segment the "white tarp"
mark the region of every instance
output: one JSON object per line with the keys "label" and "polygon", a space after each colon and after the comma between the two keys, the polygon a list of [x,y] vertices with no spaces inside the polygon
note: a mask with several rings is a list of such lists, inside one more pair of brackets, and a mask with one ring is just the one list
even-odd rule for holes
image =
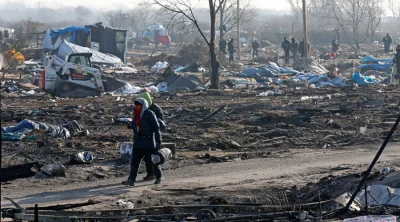
{"label": "white tarp", "polygon": [[[383,185],[373,185],[367,187],[367,200],[368,206],[379,205],[387,205],[396,206],[400,207],[400,189],[398,188],[393,188]],[[357,196],[357,197],[360,201],[360,202],[364,207],[365,203],[365,190],[363,189]],[[375,198],[379,203],[378,203],[373,199]],[[371,197],[372,194],[374,198]]]}
{"label": "white tarp", "polygon": [[58,48],[57,56],[62,59],[65,60],[66,56],[71,53],[91,53],[93,54],[91,59],[93,63],[99,63],[106,64],[112,66],[123,66],[122,60],[117,57],[112,55],[102,53],[92,49],[76,45],[71,43],[64,40],[62,40],[62,42]]}

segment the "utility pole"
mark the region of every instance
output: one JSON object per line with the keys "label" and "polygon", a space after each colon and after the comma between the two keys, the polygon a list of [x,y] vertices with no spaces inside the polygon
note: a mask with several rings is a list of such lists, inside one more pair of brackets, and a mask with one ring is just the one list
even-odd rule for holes
{"label": "utility pole", "polygon": [[303,14],[303,24],[304,40],[304,54],[305,58],[308,58],[308,50],[309,44],[308,46],[307,29],[307,17],[306,4],[306,0],[302,0]]}
{"label": "utility pole", "polygon": [[240,12],[239,1],[241,0],[237,0],[237,42],[238,46],[237,45],[238,58],[239,62],[241,59],[240,52],[241,54],[240,39]]}

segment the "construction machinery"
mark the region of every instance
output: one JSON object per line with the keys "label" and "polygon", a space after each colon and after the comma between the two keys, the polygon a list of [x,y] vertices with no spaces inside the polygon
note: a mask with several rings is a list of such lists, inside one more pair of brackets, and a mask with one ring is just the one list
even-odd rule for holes
{"label": "construction machinery", "polygon": [[39,80],[39,87],[49,92],[58,97],[63,97],[80,98],[92,96],[98,96],[103,92],[112,92],[126,85],[125,83],[110,76],[103,74],[100,67],[92,64],[91,61],[92,53],[71,53],[66,56],[65,61],[54,55],[46,55],[44,58],[44,69],[40,71]]}

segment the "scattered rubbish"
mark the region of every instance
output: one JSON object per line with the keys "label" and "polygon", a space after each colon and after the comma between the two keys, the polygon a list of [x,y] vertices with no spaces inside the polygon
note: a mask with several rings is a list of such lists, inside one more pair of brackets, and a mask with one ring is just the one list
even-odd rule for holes
{"label": "scattered rubbish", "polygon": [[396,216],[386,215],[370,215],[366,216],[362,216],[353,218],[344,219],[343,222],[396,222]]}
{"label": "scattered rubbish", "polygon": [[332,97],[331,95],[328,95],[324,96],[302,96],[300,99],[300,101],[315,100],[323,100],[328,99],[329,101]]}
{"label": "scattered rubbish", "polygon": [[359,130],[361,134],[365,134],[367,127],[360,127],[360,130]]}
{"label": "scattered rubbish", "polygon": [[133,144],[132,142],[122,142],[119,144],[120,150],[120,158],[124,160],[130,160],[131,156],[132,156],[132,152]]}
{"label": "scattered rubbish", "polygon": [[386,167],[381,170],[381,175],[386,175],[390,172],[390,168],[388,167]]}
{"label": "scattered rubbish", "polygon": [[[373,185],[367,187],[367,195],[365,195],[365,191],[366,190],[362,189],[357,196],[358,201],[360,202],[363,207],[365,207],[365,203],[367,202],[369,207],[370,206],[378,205],[389,206],[395,206],[400,207],[400,188],[392,188],[388,186],[382,185]],[[367,201],[365,200],[365,196],[367,196]]]}
{"label": "scattered rubbish", "polygon": [[42,167],[40,169],[35,175],[36,178],[41,178],[64,177],[66,176],[65,172],[65,168],[63,164],[61,163],[52,163],[54,164],[49,164]]}
{"label": "scattered rubbish", "polygon": [[84,152],[80,152],[76,154],[71,155],[70,163],[81,164],[86,164],[91,163],[94,158],[92,153],[90,151],[86,151]]}
{"label": "scattered rubbish", "polygon": [[113,92],[113,94],[136,94],[141,92],[141,88],[130,84],[131,83],[126,83],[126,85],[121,88],[118,89]]}
{"label": "scattered rubbish", "polygon": [[164,71],[164,68],[165,70],[168,66],[168,62],[166,61],[162,62],[156,62],[155,65],[152,66],[151,69],[152,72],[156,72],[160,73]]}
{"label": "scattered rubbish", "polygon": [[263,92],[258,95],[259,96],[274,96],[283,95],[284,93],[284,92],[279,90],[275,91],[268,90],[270,91]]}
{"label": "scattered rubbish", "polygon": [[130,201],[125,201],[121,199],[119,199],[117,203],[118,205],[125,209],[134,209],[135,206],[134,203],[133,203]]}
{"label": "scattered rubbish", "polygon": [[168,89],[168,83],[166,82],[160,82],[157,86],[157,87],[160,93],[161,92],[166,92]]}

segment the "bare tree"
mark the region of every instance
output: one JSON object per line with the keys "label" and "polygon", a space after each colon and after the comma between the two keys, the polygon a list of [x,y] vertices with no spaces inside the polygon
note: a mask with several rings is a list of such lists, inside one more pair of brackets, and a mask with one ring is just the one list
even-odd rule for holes
{"label": "bare tree", "polygon": [[400,2],[397,0],[388,0],[388,2],[389,8],[393,15],[393,16],[398,23],[400,24]]}
{"label": "bare tree", "polygon": [[117,10],[113,11],[109,11],[105,13],[104,14],[103,16],[110,26],[116,28],[127,28],[130,18],[128,13],[123,11],[124,10]]}
{"label": "bare tree", "polygon": [[210,58],[211,64],[211,88],[215,89],[219,89],[219,73],[218,71],[219,67],[219,63],[217,59],[216,46],[216,22],[217,14],[222,6],[226,0],[208,0],[208,5],[210,16],[210,36],[211,37],[207,38],[203,29],[199,26],[199,22],[194,13],[194,9],[195,9],[197,5],[193,5],[191,0],[154,0],[155,3],[163,8],[168,11],[172,12],[174,17],[180,16],[189,20],[194,24],[201,36],[209,47]]}
{"label": "bare tree", "polygon": [[44,24],[33,21],[29,18],[25,20],[15,21],[10,23],[10,27],[15,30],[14,31],[14,37],[16,40],[16,45],[15,47],[17,51],[28,46],[31,39],[35,34],[36,33],[44,30],[40,30],[41,26],[42,28]]}
{"label": "bare tree", "polygon": [[156,11],[153,7],[153,5],[146,2],[147,1],[143,1],[139,3],[138,3],[134,9],[130,12],[130,25],[131,27],[137,35],[138,37],[140,32],[144,30],[148,25],[156,21],[157,16]]}
{"label": "bare tree", "polygon": [[[329,12],[330,9],[326,6],[329,5],[329,0],[308,0],[306,3],[306,12],[307,10],[309,29],[311,30],[315,29],[319,29],[322,27],[326,27],[322,24],[325,24],[330,21],[331,18],[327,15],[331,14]],[[293,25],[300,26],[301,26],[303,16],[302,9],[302,0],[286,0],[289,4],[291,6],[291,10],[294,17],[293,18]]]}
{"label": "bare tree", "polygon": [[350,41],[351,46],[356,52],[360,52],[361,34],[361,27],[368,17],[369,1],[365,0],[330,0],[330,5],[332,9],[335,19],[345,35]]}
{"label": "bare tree", "polygon": [[381,22],[381,19],[382,17],[385,13],[381,0],[368,0],[368,11],[367,36],[371,37],[370,38],[370,40],[371,44],[374,40],[375,35],[376,31],[379,26]]}
{"label": "bare tree", "polygon": [[81,21],[87,18],[92,12],[91,10],[87,8],[82,6],[79,6],[75,8],[75,13],[77,14],[79,22],[80,21]]}
{"label": "bare tree", "polygon": [[[224,40],[224,35],[225,33],[230,31],[236,26],[238,21],[237,18],[237,0],[225,0],[222,4],[220,8],[219,15],[220,13],[219,20],[220,40]],[[257,16],[258,12],[258,11],[251,7],[250,2],[251,4],[251,0],[243,0],[239,3],[243,6],[239,9],[239,21],[240,25],[243,25],[252,21]]]}

